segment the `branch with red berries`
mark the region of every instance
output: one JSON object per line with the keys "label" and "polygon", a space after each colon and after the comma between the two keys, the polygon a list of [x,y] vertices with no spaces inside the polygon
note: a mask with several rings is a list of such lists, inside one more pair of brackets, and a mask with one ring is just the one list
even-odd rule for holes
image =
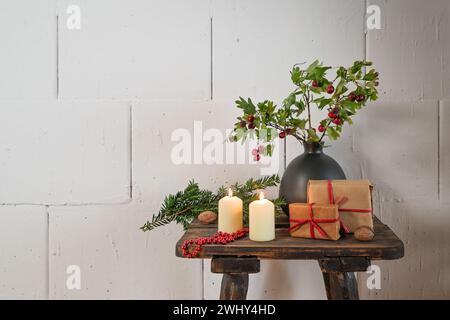
{"label": "branch with red berries", "polygon": [[[236,101],[236,105],[243,113],[235,124],[234,131],[229,140],[234,141],[243,141],[254,138],[258,139],[258,148],[253,150],[254,160],[258,161],[261,154],[271,156],[274,148],[273,142],[276,138],[283,139],[290,135],[302,143],[309,142],[317,142],[323,145],[325,136],[334,141],[339,138],[345,123],[352,124],[352,116],[370,101],[375,101],[379,95],[377,90],[379,75],[374,68],[366,69],[373,64],[368,61],[355,61],[352,66],[346,68],[342,66],[335,68],[324,65],[317,60],[303,70],[296,64],[291,71],[291,79],[295,87],[279,107],[271,101],[267,100],[255,104],[250,98],[246,99],[241,97]],[[326,118],[319,121],[316,129],[310,112],[313,107],[327,112]],[[329,78],[327,74],[330,69],[336,70],[334,78]]]}

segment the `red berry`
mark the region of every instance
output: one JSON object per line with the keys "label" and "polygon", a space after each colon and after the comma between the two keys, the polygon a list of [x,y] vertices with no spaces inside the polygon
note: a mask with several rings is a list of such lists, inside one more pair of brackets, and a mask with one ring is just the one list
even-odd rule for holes
{"label": "red berry", "polygon": [[355,92],[354,94],[353,92],[349,94],[348,99],[353,102],[354,100],[355,102],[356,97]]}
{"label": "red berry", "polygon": [[248,115],[247,117],[247,121],[250,123],[252,123],[253,122],[255,118],[254,115]]}
{"label": "red berry", "polygon": [[315,80],[312,81],[312,86],[314,87],[318,87],[318,82]]}
{"label": "red berry", "polygon": [[252,122],[251,121],[248,125],[248,129],[254,129],[256,127],[254,123]]}
{"label": "red berry", "polygon": [[255,156],[259,153],[258,150],[259,149],[253,149],[252,151],[252,155]]}
{"label": "red berry", "polygon": [[283,131],[279,133],[279,137],[280,139],[284,139],[286,136],[286,131]]}
{"label": "red berry", "polygon": [[240,120],[239,126],[242,128],[246,127],[246,121],[242,120],[241,122]]}
{"label": "red berry", "polygon": [[365,96],[363,95],[358,95],[356,98],[357,101],[360,102],[364,101],[365,100]]}
{"label": "red berry", "polygon": [[337,118],[336,118],[332,120],[333,123],[337,125],[340,125],[341,123],[341,119]]}
{"label": "red berry", "polygon": [[323,125],[319,125],[318,127],[318,131],[320,132],[324,132],[325,131],[325,127]]}
{"label": "red berry", "polygon": [[329,84],[326,88],[326,90],[328,94],[332,94],[333,93],[335,89],[333,85]]}
{"label": "red berry", "polygon": [[260,156],[258,153],[255,157],[254,155],[254,161],[259,161],[260,160]]}
{"label": "red berry", "polygon": [[336,113],[335,113],[331,111],[328,113],[328,117],[332,119],[333,119],[337,117]]}

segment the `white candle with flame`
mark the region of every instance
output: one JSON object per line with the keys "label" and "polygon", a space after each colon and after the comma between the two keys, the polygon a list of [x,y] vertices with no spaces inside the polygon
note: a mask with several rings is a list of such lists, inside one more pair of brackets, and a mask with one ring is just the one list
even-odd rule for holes
{"label": "white candle with flame", "polygon": [[269,241],[275,239],[275,211],[274,204],[270,201],[264,198],[264,194],[261,192],[259,196],[260,200],[256,200],[250,203],[249,208],[249,236],[250,240],[257,241]]}
{"label": "white candle with flame", "polygon": [[241,199],[237,197],[232,195],[232,191],[230,187],[229,190],[228,195],[219,200],[218,209],[218,230],[223,232],[232,233],[243,228],[243,203]]}

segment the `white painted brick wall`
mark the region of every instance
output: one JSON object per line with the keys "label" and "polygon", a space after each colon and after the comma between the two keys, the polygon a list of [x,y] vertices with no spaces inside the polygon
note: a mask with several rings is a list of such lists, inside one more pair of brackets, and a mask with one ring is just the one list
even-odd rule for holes
{"label": "white painted brick wall", "polygon": [[[94,1],[64,0],[59,3],[60,30],[61,96],[67,98],[153,98],[172,99],[176,98],[204,100],[210,98],[210,9],[208,0],[196,0],[188,1],[178,0],[124,1],[98,0]],[[65,9],[70,5],[79,5],[81,9],[82,25],[80,30],[70,30],[65,27],[67,16]]]}
{"label": "white painted brick wall", "polygon": [[46,208],[41,206],[0,206],[0,299],[45,299],[48,295],[48,220]]}
{"label": "white painted brick wall", "polygon": [[387,0],[369,0],[369,4],[375,4],[380,7],[382,16],[382,30],[372,30],[367,33],[367,59],[376,61],[380,76],[380,98],[390,100],[400,100],[435,99],[448,96],[450,87],[450,18],[449,20],[450,10],[449,2],[445,0],[432,0],[426,4],[420,0],[403,0],[397,1]]}
{"label": "white painted brick wall", "polygon": [[30,1],[26,0],[3,0],[0,4],[0,38],[1,44],[0,75],[0,99],[10,98],[15,99],[31,98],[36,99],[49,99],[56,97],[56,29],[55,0]]}
{"label": "white painted brick wall", "polygon": [[[119,205],[85,206],[81,209],[73,206],[56,207],[50,208],[50,279],[50,299],[140,299],[144,298],[157,299],[201,299],[201,261],[185,261],[174,256],[174,243],[183,235],[180,226],[170,226],[151,233],[144,233],[138,229],[145,220],[152,208],[131,204]],[[66,268],[71,265],[78,265],[81,271],[81,290],[69,290],[66,286]]]}
{"label": "white painted brick wall", "polygon": [[98,203],[118,203],[130,200],[130,104],[126,102],[108,101],[66,101],[0,101],[0,156],[1,162],[0,181],[0,203],[13,204],[75,204]]}
{"label": "white painted brick wall", "polygon": [[[181,127],[193,132],[194,121],[202,121],[203,132],[214,127],[222,132],[231,127],[238,112],[233,105],[238,95],[273,99],[279,103],[291,89],[288,71],[293,64],[318,58],[329,64],[346,64],[365,57],[374,61],[381,74],[381,101],[370,105],[358,115],[354,126],[346,128],[343,138],[326,151],[339,161],[350,178],[370,178],[376,185],[375,212],[405,241],[406,257],[399,261],[377,262],[382,268],[382,290],[368,290],[365,285],[366,273],[359,274],[361,298],[450,298],[449,250],[450,204],[449,94],[450,2],[443,0],[368,0],[381,8],[382,30],[365,30],[366,0],[283,1],[219,0],[172,1],[50,0],[41,1],[5,0],[0,3],[0,261],[0,298],[62,299],[165,298],[213,299],[218,297],[221,276],[211,274],[209,262],[181,260],[174,256],[174,245],[182,233],[182,227],[174,225],[143,234],[139,228],[158,208],[165,195],[182,189],[192,177],[207,189],[260,174],[259,166],[217,164],[175,165],[171,162],[172,132]],[[314,261],[263,261],[261,274],[250,276],[249,299],[325,299],[320,270]],[[66,267],[77,264],[81,269],[81,290],[68,290],[66,286]],[[82,29],[69,31],[66,27],[68,4],[80,5]],[[301,147],[293,140],[277,150],[290,160],[301,152]]]}

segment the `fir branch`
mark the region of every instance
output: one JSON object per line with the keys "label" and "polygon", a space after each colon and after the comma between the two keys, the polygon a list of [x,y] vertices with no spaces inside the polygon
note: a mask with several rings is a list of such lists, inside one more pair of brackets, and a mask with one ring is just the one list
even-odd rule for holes
{"label": "fir branch", "polygon": [[[185,230],[199,214],[204,211],[212,211],[217,212],[218,208],[218,201],[227,193],[228,187],[222,186],[214,193],[208,190],[204,190],[200,189],[197,183],[191,180],[186,188],[182,191],[166,196],[157,214],[153,215],[151,220],[147,221],[140,229],[144,231],[149,231],[162,226],[175,222],[181,224]],[[280,180],[277,174],[256,179],[251,178],[243,184],[236,183],[231,186],[234,194],[243,200],[244,210],[244,223],[247,224],[248,220],[248,206],[250,202],[257,199],[256,191],[261,190],[278,185]],[[278,213],[281,212],[281,206],[285,203],[283,199],[278,198],[273,201]]]}

